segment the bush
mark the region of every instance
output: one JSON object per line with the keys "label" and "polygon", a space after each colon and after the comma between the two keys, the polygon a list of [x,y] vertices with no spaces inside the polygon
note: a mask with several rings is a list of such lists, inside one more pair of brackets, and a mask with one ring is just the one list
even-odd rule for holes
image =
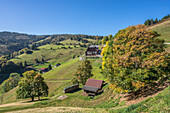
{"label": "bush", "polygon": [[33,51],[29,49],[25,49],[24,52],[26,54],[32,54],[33,52]]}
{"label": "bush", "polygon": [[11,73],[8,79],[4,81],[1,85],[1,92],[4,93],[8,92],[9,91],[18,85],[18,84],[20,80],[20,74],[16,73]]}
{"label": "bush", "polygon": [[72,57],[74,60],[75,56],[75,55],[73,55]]}

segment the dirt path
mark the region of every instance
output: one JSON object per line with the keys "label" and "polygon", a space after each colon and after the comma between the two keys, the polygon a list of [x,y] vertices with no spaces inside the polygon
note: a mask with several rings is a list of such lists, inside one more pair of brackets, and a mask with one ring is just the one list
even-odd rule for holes
{"label": "dirt path", "polygon": [[31,105],[37,102],[32,102],[20,101],[21,102],[17,102],[6,104],[4,104],[0,105],[0,107],[8,107],[11,106],[9,107],[14,106],[18,106]]}
{"label": "dirt path", "polygon": [[97,113],[95,112],[100,113],[108,113],[108,110],[107,110],[103,108],[95,108],[97,109],[92,108],[88,108],[74,107],[48,107],[44,108],[38,108],[23,110],[8,112],[6,113],[66,113],[64,112],[69,113],[93,113],[91,112]]}
{"label": "dirt path", "polygon": [[29,109],[17,111],[7,112],[10,113],[53,113],[60,112],[58,113],[67,112],[82,112],[86,110],[87,111],[92,111],[88,108],[84,108],[74,107],[47,107],[45,108],[39,108]]}

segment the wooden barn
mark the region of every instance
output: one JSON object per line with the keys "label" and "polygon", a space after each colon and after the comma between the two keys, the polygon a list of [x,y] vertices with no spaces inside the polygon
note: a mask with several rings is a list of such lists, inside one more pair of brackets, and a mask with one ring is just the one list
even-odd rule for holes
{"label": "wooden barn", "polygon": [[103,80],[102,80],[88,79],[88,80],[83,88],[81,89],[85,90],[83,91],[89,95],[95,96],[97,94],[102,90]]}
{"label": "wooden barn", "polygon": [[74,85],[64,88],[63,93],[69,93],[75,91],[79,89],[79,85],[78,84],[74,84]]}
{"label": "wooden barn", "polygon": [[48,68],[41,68],[41,72],[43,73],[48,72]]}
{"label": "wooden barn", "polygon": [[85,53],[86,56],[95,56],[100,54],[99,46],[95,45],[92,45],[88,47]]}

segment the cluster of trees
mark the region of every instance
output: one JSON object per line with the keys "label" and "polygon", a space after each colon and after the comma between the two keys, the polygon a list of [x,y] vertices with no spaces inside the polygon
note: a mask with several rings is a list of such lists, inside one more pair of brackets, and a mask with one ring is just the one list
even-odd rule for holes
{"label": "cluster of trees", "polygon": [[16,73],[11,73],[8,79],[5,80],[0,86],[1,93],[5,93],[9,91],[17,86],[19,82],[21,77],[20,78],[20,74]]}
{"label": "cluster of trees", "polygon": [[32,54],[33,52],[33,51],[27,48],[23,48],[25,49],[21,49],[18,53],[19,53],[19,55],[26,53],[24,54]]}
{"label": "cluster of trees", "polygon": [[155,21],[154,19],[148,19],[143,23],[147,26],[152,25],[156,23],[160,22],[168,18],[170,18],[170,15],[169,14],[165,16],[160,20],[159,21],[156,17]]}
{"label": "cluster of trees", "polygon": [[110,37],[108,41],[106,42],[106,46],[103,50],[102,53],[103,57],[102,68],[102,72],[105,77],[110,84],[110,88],[113,88],[115,91],[120,92],[127,92],[134,91],[134,92],[144,86],[148,85],[152,86],[153,83],[160,80],[168,75],[170,71],[170,61],[168,57],[169,56],[165,51],[165,46],[164,41],[157,38],[159,35],[158,33],[147,29],[145,25],[138,25],[136,26],[131,26],[125,29],[119,31],[114,37]]}
{"label": "cluster of trees", "polygon": [[0,73],[9,73],[14,72],[19,69],[22,69],[23,67],[23,63],[21,62],[15,63],[11,61],[8,61],[4,62],[0,62]]}
{"label": "cluster of trees", "polygon": [[157,17],[155,20],[151,19],[147,19],[144,24],[147,26],[152,25],[159,22],[161,20],[158,21]]}
{"label": "cluster of trees", "polygon": [[58,35],[51,37],[53,38],[50,43],[53,44],[59,44],[59,42],[65,40],[69,39],[74,40],[81,42],[85,44],[85,43],[89,43],[91,42],[86,39],[93,39],[97,41],[97,43],[98,45],[98,41],[102,39],[104,37],[102,36],[96,36],[82,35],[70,35],[64,34],[66,35]]}
{"label": "cluster of trees", "polygon": [[161,19],[164,20],[168,18],[170,18],[170,14],[169,14],[165,16]]}
{"label": "cluster of trees", "polygon": [[44,63],[45,62],[44,58],[38,59],[39,58],[34,58],[36,59],[33,59],[35,63]]}
{"label": "cluster of trees", "polygon": [[2,55],[0,58],[0,65],[2,62],[6,62],[6,61],[14,58],[17,57],[17,56],[25,53],[26,54],[32,54],[33,52],[33,51],[27,48],[23,48],[25,49],[21,49],[20,51],[11,53],[11,54],[6,55]]}
{"label": "cluster of trees", "polygon": [[48,96],[48,88],[49,90],[48,86],[44,80],[44,79],[41,74],[38,73],[32,70],[30,71],[26,71],[28,72],[23,73],[23,77],[19,76],[21,75],[17,73],[11,73],[8,79],[6,80],[0,85],[0,89],[1,93],[5,93],[9,91],[17,86],[18,86],[18,88],[16,92],[17,93],[17,97],[18,99],[21,98],[31,98],[33,102],[34,100],[35,96],[36,98],[37,96],[40,101],[40,97],[47,96]]}
{"label": "cluster of trees", "polygon": [[80,83],[84,85],[85,85],[86,82],[88,78],[92,77],[93,76],[92,71],[92,66],[90,61],[88,60],[84,60],[86,61],[82,61],[84,62],[80,65],[78,67],[73,79],[72,80],[73,83],[76,84],[80,84]]}
{"label": "cluster of trees", "polygon": [[29,48],[29,45],[33,43],[46,38],[46,36],[41,36],[31,35],[19,33],[11,32],[0,32],[0,56],[10,54],[14,52],[14,51],[18,51],[22,49],[23,48]]}
{"label": "cluster of trees", "polygon": [[33,98],[38,97],[38,100],[40,100],[40,97],[47,96],[48,96],[48,88],[49,90],[48,86],[44,80],[44,79],[41,74],[38,73],[32,70],[33,71],[28,71],[24,73],[23,72],[23,76],[18,84],[18,88],[16,92],[17,93],[17,97],[18,99],[23,98],[31,98],[32,100],[33,102],[34,100],[35,99]]}
{"label": "cluster of trees", "polygon": [[4,82],[2,81],[8,78],[9,76],[7,74],[15,72],[18,70],[22,69],[27,66],[28,66],[27,62],[25,61],[24,63],[20,62],[18,62],[14,63],[14,62],[9,60],[11,57],[7,55],[5,56],[1,56],[0,59],[0,74],[2,74],[0,77],[0,83]]}
{"label": "cluster of trees", "polygon": [[103,45],[107,43],[106,42],[112,38],[112,35],[108,35],[110,36],[106,36],[102,39],[102,43]]}

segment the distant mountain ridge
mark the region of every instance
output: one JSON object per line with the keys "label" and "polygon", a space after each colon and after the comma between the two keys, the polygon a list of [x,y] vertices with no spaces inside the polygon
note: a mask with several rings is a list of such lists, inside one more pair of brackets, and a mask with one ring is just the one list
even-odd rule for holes
{"label": "distant mountain ridge", "polygon": [[17,51],[28,46],[28,45],[32,43],[46,38],[46,36],[42,36],[30,35],[21,33],[11,32],[3,31],[5,32],[0,32],[0,56],[9,54],[15,51]]}

